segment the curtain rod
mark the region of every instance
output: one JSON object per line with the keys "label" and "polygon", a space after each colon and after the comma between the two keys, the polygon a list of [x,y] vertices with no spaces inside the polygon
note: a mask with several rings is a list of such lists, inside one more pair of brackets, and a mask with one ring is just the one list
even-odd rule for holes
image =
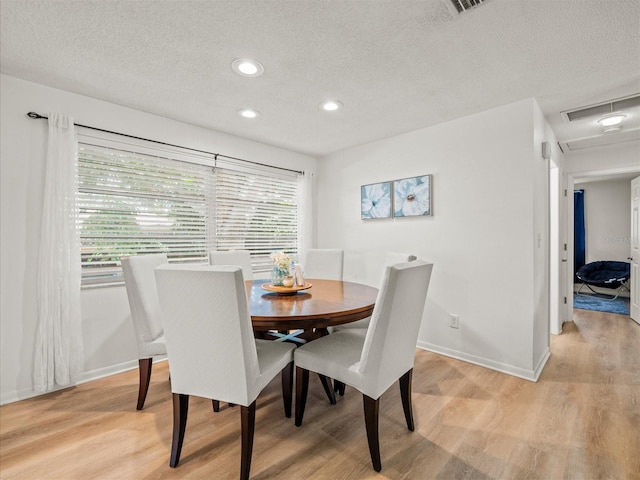
{"label": "curtain rod", "polygon": [[[122,133],[80,124],[75,124],[75,126],[81,127],[93,130],[117,135],[138,140],[141,140],[163,145],[211,155],[215,158],[220,157],[266,167],[292,172],[299,174],[303,174],[304,172],[292,169],[270,165],[248,160],[230,156],[182,146],[145,138]],[[25,115],[32,119],[48,119],[48,117],[39,114],[35,112],[29,112]]]}

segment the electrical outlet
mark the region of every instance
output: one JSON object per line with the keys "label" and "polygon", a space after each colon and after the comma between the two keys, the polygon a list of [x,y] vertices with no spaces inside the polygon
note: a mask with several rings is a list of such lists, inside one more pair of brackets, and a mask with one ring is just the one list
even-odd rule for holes
{"label": "electrical outlet", "polygon": [[451,314],[450,315],[450,319],[449,326],[452,328],[459,329],[459,324],[460,318],[459,320],[459,315]]}

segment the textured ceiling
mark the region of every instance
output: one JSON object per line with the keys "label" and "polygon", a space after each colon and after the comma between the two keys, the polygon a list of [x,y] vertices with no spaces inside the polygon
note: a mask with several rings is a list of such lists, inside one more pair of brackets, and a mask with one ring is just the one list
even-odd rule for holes
{"label": "textured ceiling", "polygon": [[[136,1],[0,0],[0,67],[5,74],[319,157],[335,151],[439,123],[526,98],[536,97],[560,142],[602,133],[593,119],[571,126],[560,117],[562,111],[640,92],[640,2],[636,0],[488,0],[481,6],[458,16],[441,0],[296,0]],[[261,60],[266,72],[259,78],[245,78],[232,73],[230,63],[241,56]],[[318,104],[329,97],[343,101],[345,109],[332,113],[320,112]],[[253,107],[262,113],[257,120],[242,119],[236,112],[242,107]],[[640,115],[633,114],[625,126],[627,130],[640,127]]]}

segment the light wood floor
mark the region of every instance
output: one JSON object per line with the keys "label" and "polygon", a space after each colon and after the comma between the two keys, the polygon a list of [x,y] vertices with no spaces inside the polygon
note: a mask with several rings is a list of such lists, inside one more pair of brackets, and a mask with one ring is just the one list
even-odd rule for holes
{"label": "light wood floor", "polygon": [[[376,474],[371,467],[363,420],[361,396],[350,388],[333,408],[326,400],[317,377],[312,377],[303,427],[297,428],[283,414],[278,380],[271,383],[259,398],[252,469],[252,479],[546,479],[640,479],[640,327],[625,316],[576,310],[576,324],[565,324],[565,334],[551,337],[551,357],[538,384],[423,351],[417,351],[413,392],[416,432],[407,431],[397,387],[386,392],[381,402],[381,428],[382,473]],[[236,479],[240,474],[239,409],[226,407],[214,414],[209,401],[192,399],[181,463],[175,470],[168,467],[172,425],[167,362],[156,365],[145,410],[136,412],[137,372],[133,371],[0,408],[0,478],[5,479]]]}

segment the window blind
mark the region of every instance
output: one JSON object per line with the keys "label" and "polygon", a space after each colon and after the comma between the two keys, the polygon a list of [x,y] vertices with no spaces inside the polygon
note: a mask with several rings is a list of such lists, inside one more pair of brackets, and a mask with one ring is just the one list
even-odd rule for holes
{"label": "window blind", "polygon": [[272,269],[271,252],[281,250],[296,258],[298,251],[298,190],[297,175],[267,168],[248,167],[224,161],[215,169],[211,158],[201,158],[178,151],[158,149],[85,136],[79,144],[79,213],[81,225],[82,286],[122,283],[123,279],[120,261],[121,256],[152,253],[166,253],[170,262],[207,262],[209,250],[229,250],[244,249],[250,252],[255,273]]}
{"label": "window blind", "polygon": [[212,167],[161,157],[79,142],[78,162],[79,166],[79,212],[81,223],[81,252],[83,285],[123,282],[120,260],[122,256],[150,253],[166,253],[172,262],[206,262],[208,251],[213,248],[212,219],[214,196],[214,176]]}
{"label": "window blind", "polygon": [[294,257],[298,254],[298,214],[297,210],[298,188],[296,176],[272,176],[267,174],[233,170],[226,168],[216,168],[215,181],[215,244],[217,250],[248,250],[251,254],[254,271],[259,272],[270,271],[273,265],[269,255],[273,252],[282,250]]}

